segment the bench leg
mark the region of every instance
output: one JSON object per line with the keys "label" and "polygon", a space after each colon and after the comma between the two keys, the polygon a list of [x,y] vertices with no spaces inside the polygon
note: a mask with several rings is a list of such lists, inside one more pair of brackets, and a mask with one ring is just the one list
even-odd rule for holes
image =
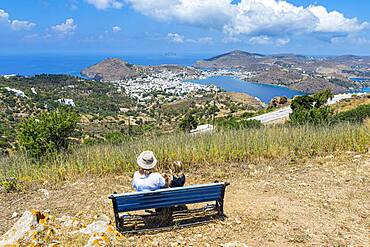
{"label": "bench leg", "polygon": [[224,214],[223,204],[223,201],[216,201],[216,209],[218,213],[218,214],[222,219],[225,215]]}
{"label": "bench leg", "polygon": [[216,203],[216,207],[218,211],[219,217],[220,215],[221,219],[224,219],[226,217],[224,213],[224,202],[225,190],[227,185],[223,186],[223,188],[221,196],[221,200],[217,201]]}
{"label": "bench leg", "polygon": [[[122,225],[122,226],[123,228],[123,223],[123,222],[122,223],[122,224],[121,223],[120,220],[118,210],[117,203],[115,198],[112,199],[112,200],[114,212],[116,227],[117,230],[121,230],[121,224]],[[122,218],[122,221],[124,220]]]}

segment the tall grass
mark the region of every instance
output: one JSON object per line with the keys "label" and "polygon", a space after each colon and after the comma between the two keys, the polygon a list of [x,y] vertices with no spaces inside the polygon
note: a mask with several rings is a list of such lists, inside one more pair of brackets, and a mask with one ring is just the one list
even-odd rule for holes
{"label": "tall grass", "polygon": [[142,150],[153,150],[159,161],[159,169],[167,169],[173,161],[180,160],[185,164],[186,170],[200,164],[224,164],[230,162],[255,162],[260,159],[276,159],[296,157],[311,157],[346,151],[367,152],[370,145],[370,127],[363,125],[343,124],[330,127],[315,127],[311,126],[289,127],[267,127],[259,129],[253,129],[233,131],[222,131],[212,134],[198,136],[194,137],[179,133],[167,136],[157,137],[146,137],[142,139],[132,141],[119,145],[100,144],[95,146],[79,146],[69,152],[55,156],[39,163],[35,163],[24,155],[18,154],[0,161],[0,177],[13,177],[21,181],[29,182],[49,180],[54,181],[64,180],[77,176],[92,174],[108,174],[130,172],[136,170],[136,157]]}

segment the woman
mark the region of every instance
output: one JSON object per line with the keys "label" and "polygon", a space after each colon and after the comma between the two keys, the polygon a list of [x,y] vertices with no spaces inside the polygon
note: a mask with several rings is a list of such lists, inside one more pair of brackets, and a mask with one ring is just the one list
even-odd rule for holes
{"label": "woman", "polygon": [[157,163],[157,160],[152,151],[143,151],[137,158],[137,163],[141,169],[134,173],[133,182],[133,186],[136,191],[152,191],[168,187],[182,187],[185,183],[185,176],[183,173],[181,176],[177,177],[170,175],[165,175],[163,176],[159,173],[153,171]]}

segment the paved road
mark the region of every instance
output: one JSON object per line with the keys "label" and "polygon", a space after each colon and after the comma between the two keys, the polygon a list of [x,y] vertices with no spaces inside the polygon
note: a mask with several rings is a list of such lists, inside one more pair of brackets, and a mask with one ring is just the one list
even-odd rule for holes
{"label": "paved road", "polygon": [[[273,122],[286,118],[288,118],[290,113],[292,113],[292,110],[289,105],[288,107],[282,108],[278,110],[264,114],[254,117],[247,119],[250,120],[258,120],[265,124],[272,122]],[[333,99],[328,101],[329,106],[330,105],[334,104],[343,99],[345,99],[352,98],[350,97],[354,94],[338,94],[333,97]],[[356,95],[362,95],[367,93],[359,93]]]}

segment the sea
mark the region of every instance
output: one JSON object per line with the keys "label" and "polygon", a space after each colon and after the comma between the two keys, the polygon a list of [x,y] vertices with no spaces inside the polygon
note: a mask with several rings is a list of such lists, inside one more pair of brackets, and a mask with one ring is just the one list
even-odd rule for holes
{"label": "sea", "polygon": [[[120,58],[132,64],[143,65],[149,65],[174,64],[188,66],[192,65],[195,61],[212,56],[209,54],[194,54],[188,55],[166,54],[131,54],[127,55],[117,54],[52,54],[36,54],[0,55],[0,75],[5,75],[16,74],[24,76],[30,76],[38,74],[66,74],[76,76],[81,76],[80,71],[87,67],[95,64],[107,58],[111,57]],[[285,96],[291,98],[297,95],[301,95],[304,93],[284,87],[243,81],[231,76],[217,76],[199,80],[194,80],[190,82],[208,85],[213,84],[229,92],[242,92],[257,97],[267,104],[274,96]],[[370,92],[369,88],[364,88],[363,92]]]}
{"label": "sea", "polygon": [[271,102],[271,99],[277,96],[285,96],[289,98],[293,98],[295,96],[304,94],[302,92],[290,89],[286,87],[267,84],[248,82],[241,80],[236,77],[230,76],[212,76],[214,77],[209,77],[205,79],[195,80],[191,80],[190,82],[207,85],[215,85],[229,92],[238,92],[245,93],[258,98],[265,103]]}

